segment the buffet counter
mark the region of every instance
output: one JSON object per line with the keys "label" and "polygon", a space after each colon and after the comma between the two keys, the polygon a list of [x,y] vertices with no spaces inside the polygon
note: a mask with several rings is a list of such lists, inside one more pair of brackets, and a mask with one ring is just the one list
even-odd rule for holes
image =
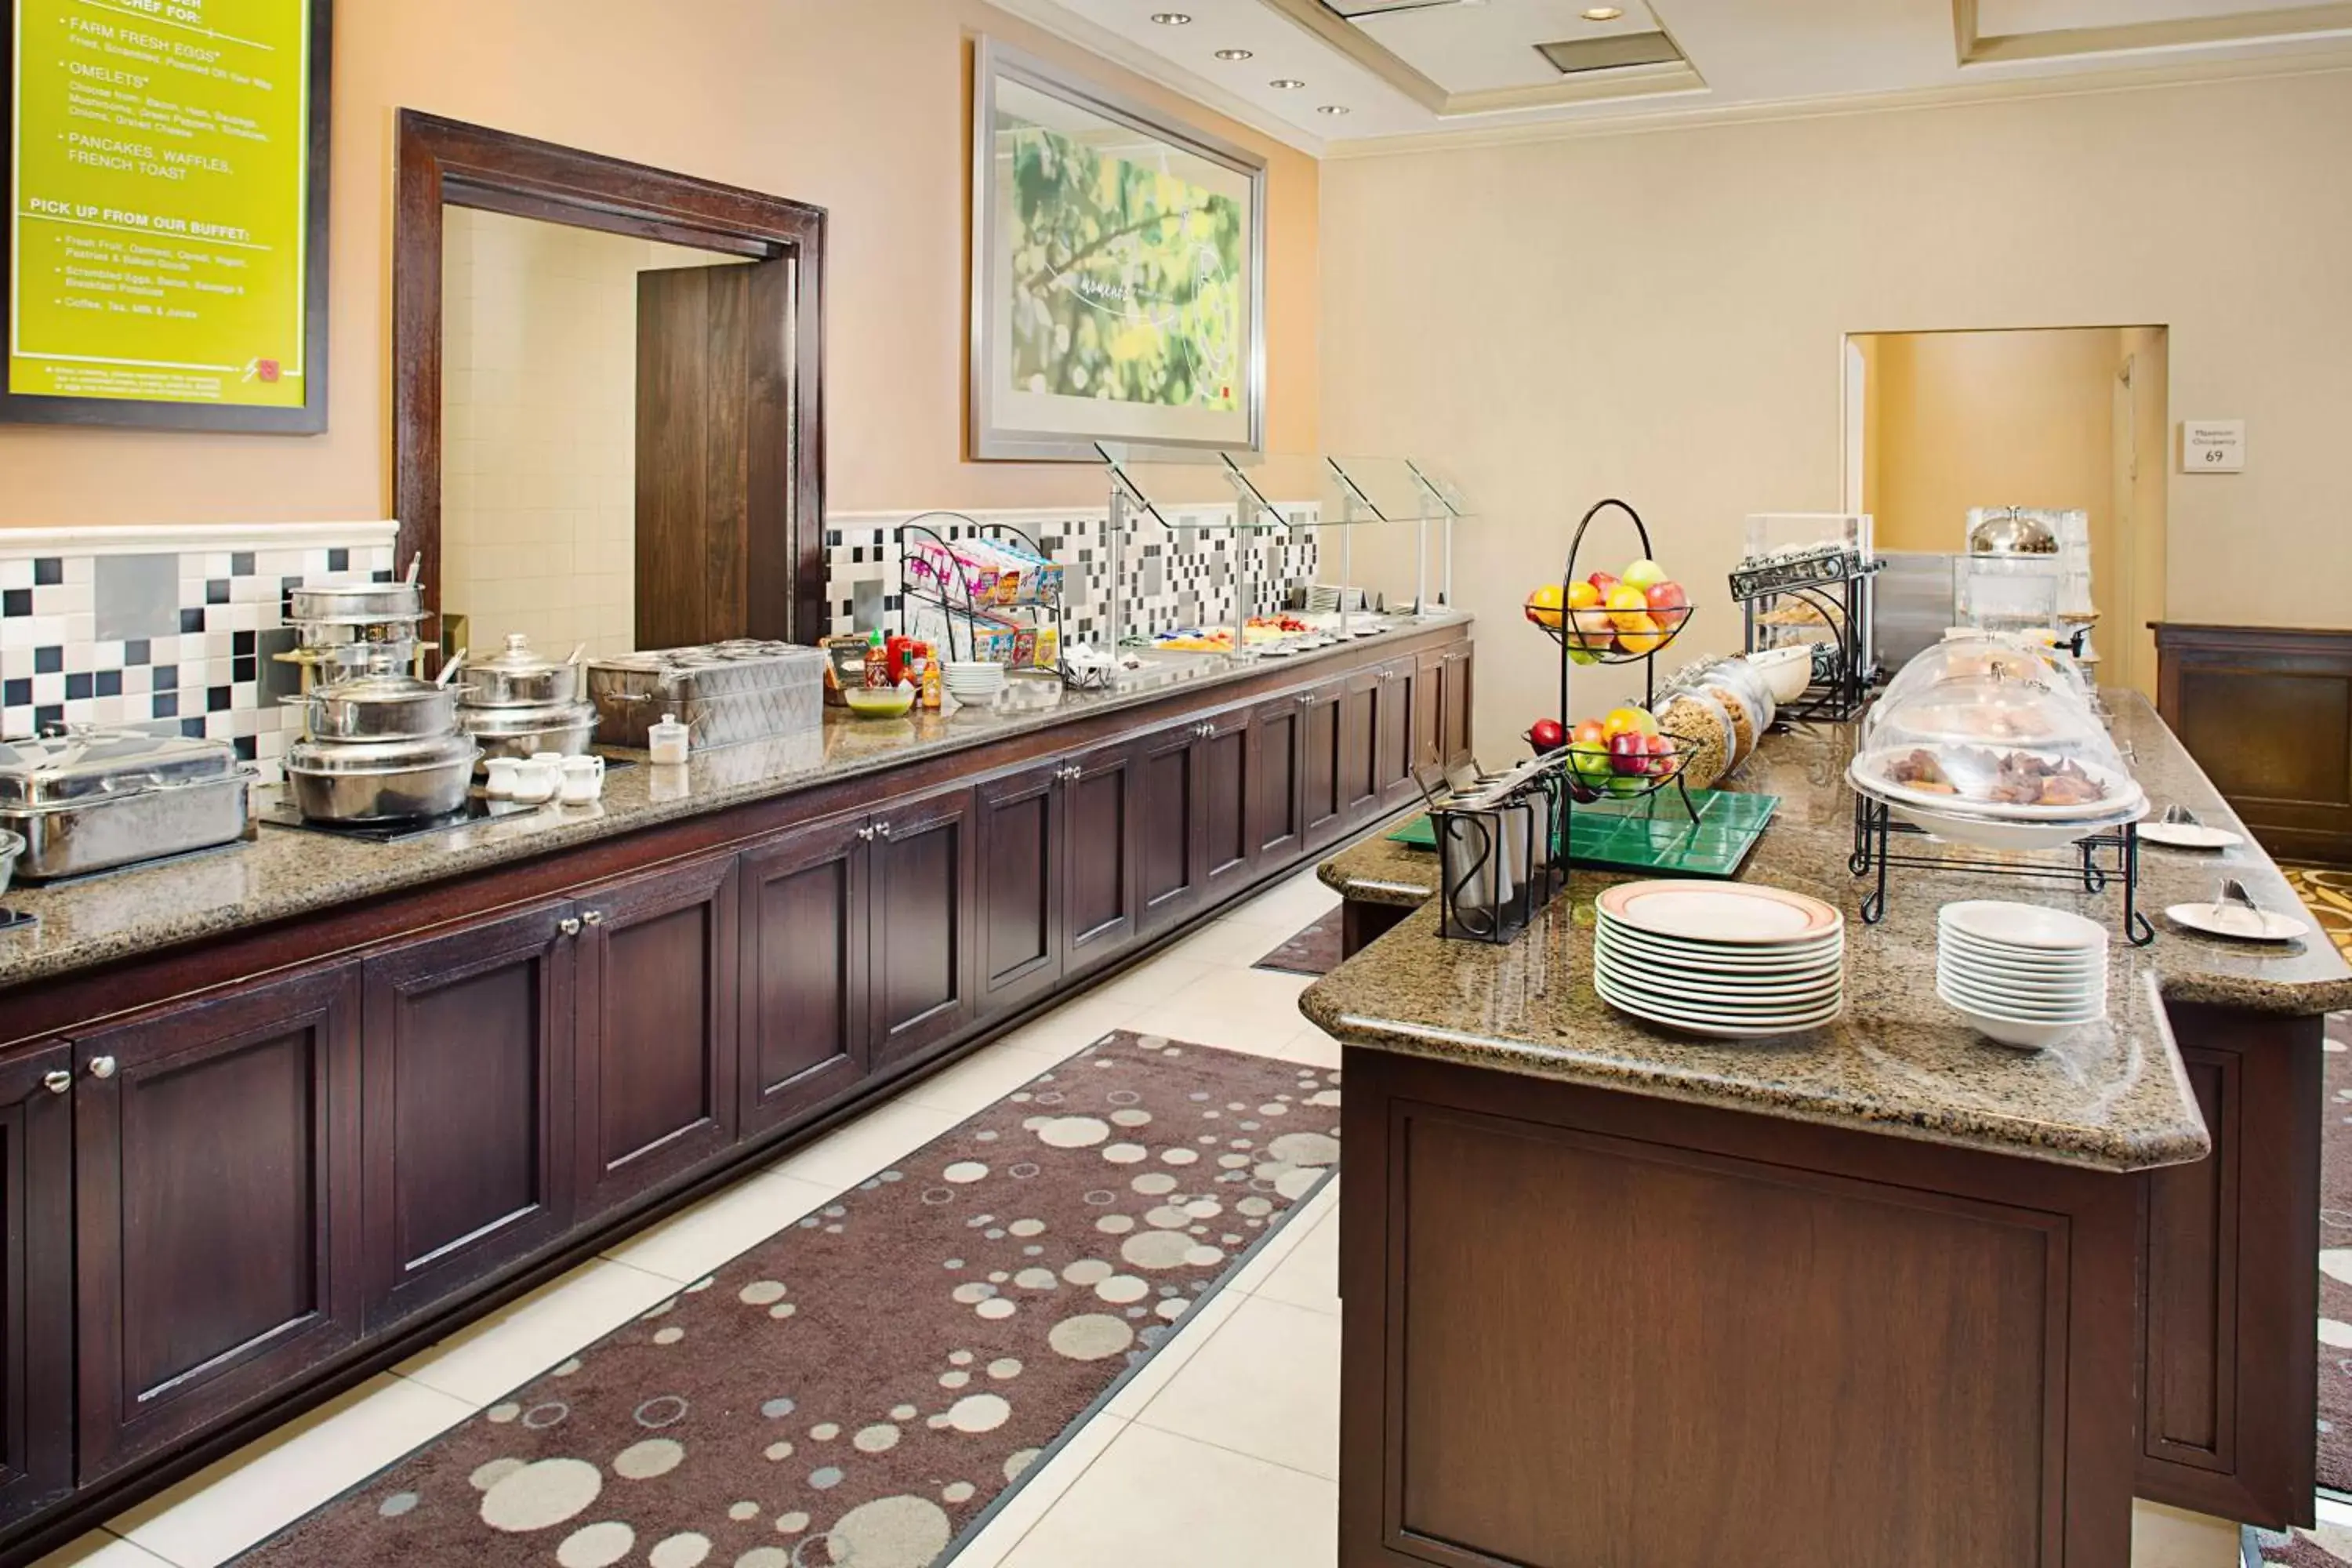
{"label": "buffet counter", "polygon": [[[1829,1027],[1752,1043],[1696,1038],[1654,1028],[1605,1005],[1592,990],[1593,899],[1624,876],[1578,870],[1565,893],[1507,946],[1439,938],[1434,855],[1372,836],[1322,866],[1368,947],[1305,993],[1301,1009],[1346,1045],[1350,1180],[1343,1217],[1342,1562],[1611,1560],[1795,1562],[2125,1564],[2133,1494],[2244,1521],[2308,1521],[2311,1500],[2321,1014],[2352,1005],[2352,973],[2323,937],[2263,947],[2197,937],[2160,914],[2235,876],[2266,906],[2295,908],[2283,878],[2252,841],[2219,855],[2142,847],[2139,902],[2160,930],[2147,949],[2121,940],[2121,890],[1895,866],[1882,924],[1861,921],[1847,724],[1771,737],[1728,788],[1776,795],[1780,806],[1738,878],[1820,898],[1845,917],[1845,1011]],[[2108,1017],[2038,1053],[1981,1039],[1936,995],[1938,907],[1979,898],[2068,909],[2109,929]],[[2106,694],[2156,810],[2178,802],[2226,826],[2227,808],[2143,700]]]}
{"label": "buffet counter", "polygon": [[1037,1012],[1417,799],[1414,768],[1467,755],[1472,659],[1465,618],[1420,623],[1286,659],[1162,657],[1120,688],[883,721],[829,712],[821,731],[610,771],[600,805],[545,807],[386,844],[266,823],[249,842],[0,897],[38,923],[0,931],[0,1143],[7,1153],[12,1257],[0,1309],[24,1328],[9,1382],[16,1436],[0,1451],[0,1558],[52,1542],[393,1361]]}

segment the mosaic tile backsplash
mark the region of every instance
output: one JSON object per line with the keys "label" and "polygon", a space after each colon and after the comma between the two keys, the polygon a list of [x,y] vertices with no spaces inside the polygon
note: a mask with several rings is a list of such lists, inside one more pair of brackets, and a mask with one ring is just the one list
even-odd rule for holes
{"label": "mosaic tile backsplash", "polygon": [[0,533],[0,737],[28,737],[48,724],[93,724],[230,740],[238,753],[271,776],[298,716],[279,700],[299,690],[299,669],[272,657],[294,647],[294,633],[283,626],[288,591],[309,581],[363,574],[388,580],[393,575],[391,524],[353,526],[189,531],[184,537],[149,531],[128,544],[106,538],[106,531],[40,531],[38,537]]}
{"label": "mosaic tile backsplash", "polygon": [[[836,513],[828,518],[825,542],[833,634],[898,628],[900,578],[896,538],[898,526],[918,520],[950,542],[974,536],[1003,537],[1007,526],[1028,537],[1047,558],[1064,563],[1067,635],[1082,643],[1099,634],[1108,615],[1110,586],[1108,511],[1076,509],[968,513]],[[1147,633],[1231,624],[1237,588],[1232,506],[1183,509],[1172,514],[1170,527],[1148,517],[1131,521],[1122,577],[1124,631]],[[1265,531],[1243,542],[1253,614],[1276,610],[1290,584],[1313,581],[1318,564],[1316,503],[1285,507],[1293,527],[1286,532]]]}

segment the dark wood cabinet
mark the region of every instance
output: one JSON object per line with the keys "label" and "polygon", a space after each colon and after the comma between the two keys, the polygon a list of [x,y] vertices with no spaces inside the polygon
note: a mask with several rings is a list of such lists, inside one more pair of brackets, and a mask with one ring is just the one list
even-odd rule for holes
{"label": "dark wood cabinet", "polygon": [[5,1226],[0,1265],[0,1522],[12,1521],[68,1495],[74,1480],[72,1358],[68,1349],[73,1343],[72,1052],[60,1042],[26,1053],[0,1068],[0,1226]]}
{"label": "dark wood cabinet", "polygon": [[1250,781],[1248,796],[1254,863],[1262,867],[1287,861],[1303,851],[1306,842],[1302,760],[1305,709],[1300,696],[1286,693],[1254,708],[1249,721]]}
{"label": "dark wood cabinet", "polygon": [[363,1194],[367,1324],[376,1331],[555,1241],[573,1221],[573,1026],[578,918],[572,903],[553,902],[447,932],[366,961],[363,974]]}
{"label": "dark wood cabinet", "polygon": [[1068,764],[1062,784],[1066,826],[1065,973],[1072,973],[1103,961],[1133,942],[1139,931],[1140,898],[1139,813],[1140,765],[1136,743],[1123,742],[1089,751]]}
{"label": "dark wood cabinet", "polygon": [[1195,787],[1200,799],[1201,902],[1215,902],[1248,884],[1261,861],[1254,810],[1256,798],[1258,757],[1249,711],[1234,709],[1202,721],[1202,738],[1195,752]]}
{"label": "dark wood cabinet", "polygon": [[356,1342],[361,1331],[359,969],[344,963],[178,1005],[73,1040],[79,1477],[84,1482],[236,1410]]}
{"label": "dark wood cabinet", "polygon": [[1197,721],[1148,736],[1137,745],[1137,854],[1140,928],[1153,931],[1187,916],[1197,908],[1205,891],[1206,869],[1204,764],[1210,726]]}
{"label": "dark wood cabinet", "polygon": [[1414,770],[1422,753],[1418,729],[1423,710],[1421,666],[1415,658],[1402,658],[1385,665],[1377,672],[1380,679],[1371,752],[1376,811],[1383,813],[1409,804],[1419,793]]}
{"label": "dark wood cabinet", "polygon": [[725,1151],[737,1131],[736,858],[726,853],[587,889],[576,901],[581,957],[575,995],[574,1089],[578,1205],[584,1215],[608,1209]]}
{"label": "dark wood cabinet", "polygon": [[748,1137],[789,1122],[855,1087],[870,1070],[869,971],[868,819],[856,816],[793,830],[743,854],[739,868],[740,951],[736,986],[740,1006],[738,1034],[740,1132]]}
{"label": "dark wood cabinet", "polygon": [[1439,758],[1443,766],[1472,759],[1474,749],[1474,660],[1469,644],[1442,654],[1439,671],[1438,716]]}
{"label": "dark wood cabinet", "polygon": [[975,1019],[975,854],[971,790],[960,788],[896,805],[874,819],[869,852],[869,1029],[876,1067],[884,1066],[950,1038]]}
{"label": "dark wood cabinet", "polygon": [[1065,889],[1061,786],[1067,764],[1058,760],[981,784],[974,792],[978,847],[979,923],[974,936],[981,953],[976,990],[983,1016],[1018,1006],[1050,989],[1062,974]]}
{"label": "dark wood cabinet", "polygon": [[1298,764],[1303,839],[1309,852],[1325,847],[1344,835],[1349,818],[1344,783],[1349,749],[1344,699],[1345,681],[1327,681],[1297,695],[1299,708]]}
{"label": "dark wood cabinet", "polygon": [[2158,706],[2161,716],[2257,839],[2273,857],[2352,867],[2352,630],[2221,626],[2153,622],[2158,665]]}
{"label": "dark wood cabinet", "polygon": [[1338,793],[1341,814],[1347,828],[1360,825],[1377,815],[1381,792],[1377,750],[1389,687],[1382,668],[1375,668],[1356,672],[1342,683],[1339,707],[1339,763]]}

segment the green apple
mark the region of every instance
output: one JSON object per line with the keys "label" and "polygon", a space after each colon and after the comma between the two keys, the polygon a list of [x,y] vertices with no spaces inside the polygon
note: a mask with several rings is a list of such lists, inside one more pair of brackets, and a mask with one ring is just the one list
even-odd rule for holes
{"label": "green apple", "polygon": [[1668,580],[1668,574],[1654,561],[1644,558],[1628,564],[1620,580],[1626,585],[1643,590]]}

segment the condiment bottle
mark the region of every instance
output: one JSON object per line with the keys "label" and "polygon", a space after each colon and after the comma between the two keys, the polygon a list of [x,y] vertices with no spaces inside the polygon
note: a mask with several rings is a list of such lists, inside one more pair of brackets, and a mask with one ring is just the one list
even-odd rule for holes
{"label": "condiment bottle", "polygon": [[939,710],[942,706],[943,677],[939,659],[933,646],[927,642],[921,645],[920,663],[921,672],[921,707],[928,710]]}
{"label": "condiment bottle", "polygon": [[893,684],[889,678],[887,650],[884,634],[877,628],[870,633],[864,663],[863,684],[868,689],[887,689]]}
{"label": "condiment bottle", "polygon": [[677,721],[672,714],[665,713],[660,722],[647,728],[648,746],[651,763],[662,765],[682,765],[688,762],[689,747],[689,727]]}

